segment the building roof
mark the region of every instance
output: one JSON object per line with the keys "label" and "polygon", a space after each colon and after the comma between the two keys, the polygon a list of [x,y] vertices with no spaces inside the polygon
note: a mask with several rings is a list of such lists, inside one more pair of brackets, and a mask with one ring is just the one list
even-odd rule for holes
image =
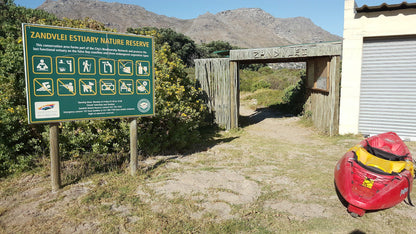
{"label": "building roof", "polygon": [[406,9],[416,8],[416,3],[411,3],[403,2],[399,4],[388,4],[384,3],[378,6],[369,6],[365,5],[356,8],[357,13],[365,13],[372,12],[389,11]]}

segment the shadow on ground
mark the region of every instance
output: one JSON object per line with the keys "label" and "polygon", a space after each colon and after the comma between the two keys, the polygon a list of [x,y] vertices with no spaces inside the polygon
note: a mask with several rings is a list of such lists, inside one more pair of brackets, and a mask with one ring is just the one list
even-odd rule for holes
{"label": "shadow on ground", "polygon": [[[127,170],[130,160],[130,154],[128,151],[120,154],[102,154],[86,153],[75,159],[62,161],[62,179],[64,187],[78,183],[81,179],[92,175],[111,171],[122,172]],[[183,158],[196,153],[206,151],[219,144],[228,143],[238,138],[237,136],[225,137],[220,134],[221,129],[217,126],[213,125],[214,126],[209,126],[202,130],[202,140],[198,143],[191,146],[183,150],[177,151],[170,151],[158,154],[159,155],[144,155],[139,152],[139,167],[142,173],[148,172],[158,168],[158,167],[178,158],[179,157]],[[140,165],[143,161],[152,157],[157,158],[157,162],[150,166],[142,167]],[[44,166],[48,168],[49,163]]]}
{"label": "shadow on ground", "polygon": [[239,126],[243,128],[247,127],[247,126],[259,123],[268,118],[278,118],[293,117],[293,115],[288,113],[283,112],[275,108],[268,107],[266,108],[260,108],[256,109],[253,113],[247,116],[241,115],[239,117]]}

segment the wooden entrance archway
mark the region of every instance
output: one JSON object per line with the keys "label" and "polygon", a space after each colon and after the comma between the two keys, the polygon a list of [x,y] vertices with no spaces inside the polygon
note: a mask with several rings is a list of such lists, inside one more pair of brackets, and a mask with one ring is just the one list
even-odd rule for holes
{"label": "wooden entrance archway", "polygon": [[238,128],[239,100],[239,63],[272,63],[295,62],[306,62],[307,66],[307,71],[306,86],[308,94],[308,99],[305,104],[305,110],[311,115],[312,121],[315,127],[332,135],[338,134],[339,116],[340,82],[341,72],[340,68],[342,45],[341,41],[336,42],[330,42],[310,44],[294,45],[270,48],[231,50],[229,59],[201,59],[195,60],[195,69],[196,77],[201,84],[202,89],[206,92],[208,104],[211,111],[215,117],[215,121],[220,125],[228,129],[234,128]]}

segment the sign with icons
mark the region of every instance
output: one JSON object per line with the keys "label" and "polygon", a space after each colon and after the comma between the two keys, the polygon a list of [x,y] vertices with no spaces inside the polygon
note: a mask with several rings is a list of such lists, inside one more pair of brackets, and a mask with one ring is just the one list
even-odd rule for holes
{"label": "sign with icons", "polygon": [[26,80],[28,115],[29,123],[47,123],[91,119],[136,117],[154,115],[155,110],[154,101],[154,37],[98,31],[30,24],[22,24]]}

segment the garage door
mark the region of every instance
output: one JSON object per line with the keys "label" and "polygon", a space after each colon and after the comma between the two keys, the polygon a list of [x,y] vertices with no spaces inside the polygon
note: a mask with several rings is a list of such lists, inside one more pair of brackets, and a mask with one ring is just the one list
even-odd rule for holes
{"label": "garage door", "polygon": [[404,139],[416,140],[416,36],[414,37],[390,38],[371,38],[364,39],[362,65],[362,69],[360,97],[359,131],[363,134],[371,135],[389,131],[393,131],[397,133]]}

